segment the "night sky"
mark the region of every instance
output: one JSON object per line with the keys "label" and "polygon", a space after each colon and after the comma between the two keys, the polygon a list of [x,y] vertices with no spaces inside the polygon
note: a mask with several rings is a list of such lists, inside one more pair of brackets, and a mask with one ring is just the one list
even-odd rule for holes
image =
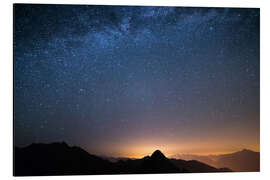
{"label": "night sky", "polygon": [[71,145],[80,146],[92,154],[112,156],[143,157],[159,148],[166,156],[181,153],[203,154],[232,152],[246,148],[259,151],[259,30],[260,9],[220,8],[151,7],[133,6],[22,5],[18,4],[14,6],[14,139],[16,146],[25,146],[35,142],[46,143],[64,141]]}

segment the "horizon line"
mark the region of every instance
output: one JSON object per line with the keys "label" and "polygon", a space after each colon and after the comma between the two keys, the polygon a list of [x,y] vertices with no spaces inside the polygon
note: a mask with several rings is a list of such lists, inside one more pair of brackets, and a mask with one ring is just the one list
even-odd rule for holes
{"label": "horizon line", "polygon": [[152,156],[150,155],[156,151],[156,150],[160,150],[167,158],[172,159],[179,159],[176,157],[172,157],[175,156],[187,155],[198,156],[216,156],[228,154],[231,154],[247,150],[254,152],[260,153],[260,149],[259,151],[254,150],[251,148],[239,148],[239,150],[229,151],[225,152],[221,152],[213,153],[214,152],[208,153],[178,153],[170,155],[165,155],[167,154],[163,151],[159,149],[154,150],[152,153],[141,156],[114,156],[102,154],[94,153],[89,152],[88,150],[77,145],[71,145],[64,141],[58,141],[56,142],[45,143],[39,142],[33,142],[27,145],[23,146],[17,146],[14,142],[13,147],[16,148],[25,148],[33,144],[47,144],[45,145],[54,144],[65,144],[70,147],[78,147],[84,150],[91,155],[93,155],[105,158],[122,158],[135,159],[139,159],[143,158],[147,156]]}

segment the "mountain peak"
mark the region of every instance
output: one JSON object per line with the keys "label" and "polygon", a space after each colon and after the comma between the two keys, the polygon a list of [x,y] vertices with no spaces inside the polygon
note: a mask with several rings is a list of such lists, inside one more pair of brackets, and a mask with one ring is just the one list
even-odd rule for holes
{"label": "mountain peak", "polygon": [[156,150],[156,152],[155,150],[151,156],[151,158],[158,159],[162,159],[167,158],[165,156],[160,150]]}

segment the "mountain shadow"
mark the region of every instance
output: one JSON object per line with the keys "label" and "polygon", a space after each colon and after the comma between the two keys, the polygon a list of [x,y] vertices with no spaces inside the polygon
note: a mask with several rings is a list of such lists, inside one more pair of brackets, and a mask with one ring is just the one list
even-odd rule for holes
{"label": "mountain shadow", "polygon": [[206,156],[187,154],[178,155],[172,156],[177,159],[192,160],[196,160],[217,168],[227,167],[234,171],[241,172],[256,172],[260,171],[260,152],[256,152],[246,149],[241,150],[243,151],[238,151],[233,153],[217,155],[206,155]]}
{"label": "mountain shadow", "polygon": [[152,173],[150,174],[159,173],[183,173],[206,172],[226,172],[231,171],[228,169],[218,169],[197,161],[189,161],[172,159],[168,159],[161,151],[157,150],[150,156],[139,159],[130,159],[120,160],[116,162],[111,162],[103,158],[90,154],[81,148],[76,146],[72,147],[63,142],[61,143],[53,143],[49,144],[35,143],[23,148],[14,147],[14,176],[39,176],[62,175],[72,175],[117,174],[145,174]]}
{"label": "mountain shadow", "polygon": [[171,160],[175,166],[177,166],[179,168],[185,168],[186,170],[186,171],[194,173],[214,172],[231,172],[233,171],[228,168],[216,168],[201,162],[194,160],[187,161],[179,159],[171,159]]}
{"label": "mountain shadow", "polygon": [[234,153],[229,154],[219,155],[218,159],[215,161],[216,167],[229,167],[235,171],[246,172],[256,172],[260,171],[260,153],[245,149],[241,150],[243,151],[239,151]]}

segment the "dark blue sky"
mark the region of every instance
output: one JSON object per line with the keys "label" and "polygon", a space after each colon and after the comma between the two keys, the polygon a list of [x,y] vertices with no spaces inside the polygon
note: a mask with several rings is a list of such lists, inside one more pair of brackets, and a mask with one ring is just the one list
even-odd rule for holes
{"label": "dark blue sky", "polygon": [[162,149],[166,154],[183,153],[212,153],[229,152],[243,148],[259,150],[259,9],[219,8],[150,7],[119,6],[31,5],[16,4],[14,8],[14,108],[15,145],[24,146],[34,142],[42,142],[65,141],[70,144],[83,147],[91,153],[115,156],[143,156],[157,148]]}

